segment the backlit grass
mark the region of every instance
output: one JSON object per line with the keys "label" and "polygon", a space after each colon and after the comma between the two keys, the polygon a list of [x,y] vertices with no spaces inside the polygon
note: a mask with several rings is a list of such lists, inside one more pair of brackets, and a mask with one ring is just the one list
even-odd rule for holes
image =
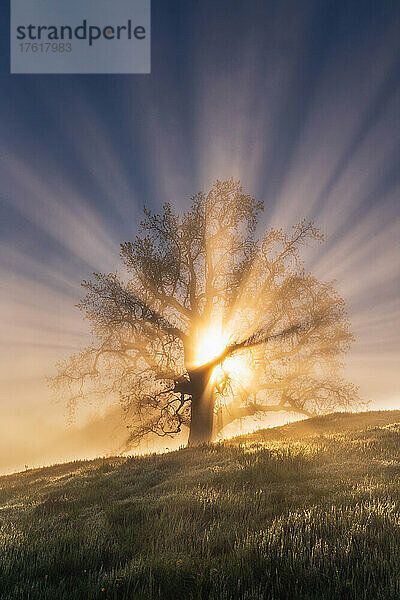
{"label": "backlit grass", "polygon": [[354,430],[311,433],[288,440],[221,444],[148,457],[104,459],[54,466],[0,478],[0,598],[5,600],[112,599],[316,599],[400,599],[400,427],[395,423],[365,428],[358,422]]}

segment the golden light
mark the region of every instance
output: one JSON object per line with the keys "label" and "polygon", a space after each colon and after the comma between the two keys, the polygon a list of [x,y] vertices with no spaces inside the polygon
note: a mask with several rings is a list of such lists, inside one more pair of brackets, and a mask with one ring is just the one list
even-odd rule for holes
{"label": "golden light", "polygon": [[200,334],[199,339],[195,347],[194,366],[200,366],[209,362],[221,354],[227,345],[227,336],[223,334],[222,330],[218,327],[211,327]]}
{"label": "golden light", "polygon": [[253,371],[251,367],[250,360],[250,355],[249,351],[241,351],[227,358],[224,362],[222,366],[223,370],[228,373],[231,378],[246,382],[247,386],[250,382]]}
{"label": "golden light", "polygon": [[[233,383],[236,382],[245,381],[248,386],[253,372],[250,360],[251,356],[249,350],[242,350],[226,358],[222,363],[215,367],[210,379],[210,383],[214,385],[221,381],[228,376]],[[198,343],[196,345],[195,351],[194,366],[198,367],[211,361],[222,353],[228,344],[231,336],[220,328],[214,325],[205,330],[200,334]]]}

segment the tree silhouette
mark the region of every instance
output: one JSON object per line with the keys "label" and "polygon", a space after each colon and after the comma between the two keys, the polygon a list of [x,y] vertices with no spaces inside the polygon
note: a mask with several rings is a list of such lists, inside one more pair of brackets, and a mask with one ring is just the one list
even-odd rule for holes
{"label": "tree silhouette", "polygon": [[321,282],[305,271],[300,260],[300,250],[306,243],[323,239],[313,223],[300,222],[287,233],[272,228],[257,240],[255,232],[262,203],[244,193],[239,182],[230,179],[216,182],[207,194],[201,192],[192,197],[190,209],[179,217],[167,203],[159,214],[146,209],[135,241],[121,244],[124,275],[95,273],[90,281],[83,281],[85,295],[79,306],[91,323],[94,344],[60,364],[53,385],[68,395],[70,406],[91,394],[117,395],[127,414],[130,426],[130,442],[135,443],[147,434],[173,435],[188,427],[190,445],[208,442],[229,422],[251,415],[262,415],[269,411],[285,411],[309,415],[350,407],[358,400],[356,387],[341,378],[342,358],[353,340],[343,300],[336,292],[332,283]]}

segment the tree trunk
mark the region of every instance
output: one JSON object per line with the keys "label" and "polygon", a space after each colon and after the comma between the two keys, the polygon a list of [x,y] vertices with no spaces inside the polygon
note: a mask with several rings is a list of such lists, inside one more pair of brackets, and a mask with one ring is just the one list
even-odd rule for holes
{"label": "tree trunk", "polygon": [[188,442],[188,446],[195,446],[204,443],[208,443],[212,441],[213,435],[214,409],[214,403],[213,394],[208,394],[205,392],[202,394],[192,396],[191,411],[190,432]]}

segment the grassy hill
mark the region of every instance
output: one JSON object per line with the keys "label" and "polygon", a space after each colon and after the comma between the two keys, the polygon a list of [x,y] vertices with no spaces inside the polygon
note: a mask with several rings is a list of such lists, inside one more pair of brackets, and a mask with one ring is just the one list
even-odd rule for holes
{"label": "grassy hill", "polygon": [[356,413],[352,413],[338,412],[298,421],[281,426],[274,427],[267,429],[260,429],[250,434],[235,437],[231,442],[239,444],[257,442],[298,440],[319,434],[327,434],[342,433],[352,431],[359,431],[368,428],[382,426],[398,422],[400,424],[400,410],[389,410],[385,411],[372,411]]}
{"label": "grassy hill", "polygon": [[165,600],[348,599],[400,599],[400,410],[376,413],[338,414],[262,431],[221,444],[148,457],[103,459],[71,463],[0,477],[0,600],[155,599]]}

